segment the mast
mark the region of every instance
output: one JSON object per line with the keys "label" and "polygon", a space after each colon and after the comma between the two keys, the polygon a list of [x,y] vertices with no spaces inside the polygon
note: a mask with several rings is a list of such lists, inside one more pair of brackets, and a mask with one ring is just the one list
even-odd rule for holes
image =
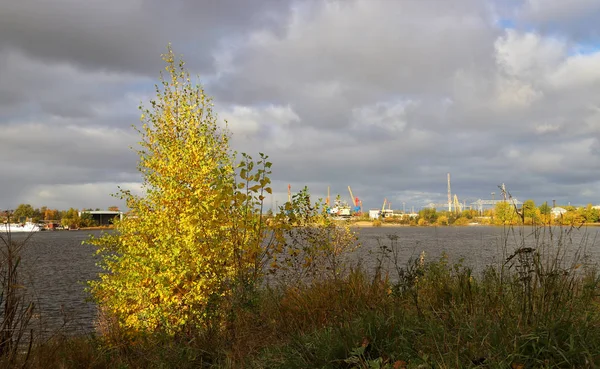
{"label": "mast", "polygon": [[451,212],[452,210],[452,199],[451,192],[450,177],[450,173],[447,174],[448,190],[448,211]]}

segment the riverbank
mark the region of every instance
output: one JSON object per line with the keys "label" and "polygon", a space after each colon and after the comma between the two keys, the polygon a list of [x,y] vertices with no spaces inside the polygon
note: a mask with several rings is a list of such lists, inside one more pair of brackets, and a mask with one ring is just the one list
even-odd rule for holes
{"label": "riverbank", "polygon": [[[531,263],[535,260],[531,250],[514,251],[518,246],[511,235],[505,254],[498,247],[507,233],[499,227],[402,227],[401,231],[388,227],[355,228],[362,246],[352,261],[360,260],[360,268],[349,269],[337,279],[326,276],[305,284],[291,284],[282,280],[268,289],[247,290],[226,310],[229,321],[215,323],[218,329],[205,334],[197,332],[184,339],[174,339],[157,336],[129,337],[105,320],[101,320],[97,333],[87,328],[98,316],[94,309],[81,316],[74,314],[74,306],[80,306],[87,296],[82,282],[96,276],[94,249],[82,243],[89,232],[56,232],[33,238],[23,261],[24,267],[34,266],[33,261],[45,263],[34,270],[35,284],[43,307],[60,308],[52,340],[34,343],[27,368],[61,367],[66,369],[83,367],[106,368],[241,368],[370,368],[380,364],[380,368],[478,367],[471,362],[481,359],[490,368],[510,368],[513,364],[527,367],[594,367],[584,362],[600,365],[600,290],[595,283],[599,275],[588,261],[578,263],[566,258],[544,270]],[[554,233],[554,242],[570,242],[575,248],[585,244],[594,261],[599,261],[598,251],[594,235],[573,228],[571,233]],[[528,267],[535,283],[527,284],[516,271]],[[527,227],[523,237],[543,236],[545,231],[533,232]],[[88,334],[82,335],[74,327],[84,326]],[[502,271],[501,266],[512,253],[512,260]],[[57,298],[44,294],[64,290]],[[566,232],[572,230],[561,227],[552,232]],[[394,264],[394,251],[398,256],[399,264]],[[49,311],[40,311],[47,320]],[[453,265],[464,256],[463,264]],[[63,315],[70,320],[65,327]],[[439,257],[445,250],[449,257]]]}
{"label": "riverbank", "polygon": [[350,223],[351,228],[352,227],[362,228],[377,227],[393,228],[402,227],[407,227],[410,225],[406,225],[394,223],[386,223],[380,222],[380,224],[379,225],[375,225],[373,221],[354,221]]}
{"label": "riverbank", "polygon": [[81,227],[77,229],[80,230],[87,230],[85,231],[92,230],[110,230],[114,229],[114,226],[110,225],[108,226],[99,226],[85,227]]}
{"label": "riverbank", "polygon": [[[504,275],[498,270],[490,269],[483,279],[473,276],[467,266],[450,264],[444,258],[431,262],[417,260],[400,281],[393,283],[383,276],[374,280],[365,271],[355,270],[340,279],[328,279],[306,286],[285,286],[257,291],[252,296],[252,305],[231,307],[232,320],[222,330],[184,340],[149,335],[139,336],[132,341],[105,320],[102,327],[105,336],[65,337],[52,340],[37,348],[31,355],[29,368],[57,367],[76,368],[84,364],[99,368],[240,368],[386,368],[390,369],[479,367],[496,368],[535,368],[594,367],[600,363],[600,316],[598,309],[598,279],[595,274],[576,275],[570,274],[550,280],[541,279],[541,270],[532,269],[540,284],[531,285]],[[548,293],[556,298],[546,300]]]}
{"label": "riverbank", "polygon": [[[389,228],[412,227],[457,227],[480,226],[503,227],[516,227],[520,226],[531,227],[536,227],[537,226],[532,225],[503,225],[482,223],[472,222],[464,224],[458,225],[457,224],[445,225],[434,224],[418,225],[403,224],[387,222],[382,222],[376,223],[373,221],[360,220],[362,221],[349,221],[349,226],[359,228],[382,227]],[[600,227],[600,223],[584,223],[576,225],[576,227]],[[573,227],[573,225],[554,224],[551,226],[562,227],[567,227],[565,228]],[[537,225],[538,228],[541,225]]]}
{"label": "riverbank", "polygon": [[[409,227],[396,241],[384,238],[385,245],[371,249],[360,256],[362,268],[348,268],[336,278],[324,276],[305,283],[281,283],[269,288],[249,289],[224,302],[227,320],[215,322],[216,326],[206,333],[196,332],[183,340],[152,335],[128,336],[107,319],[100,319],[98,335],[60,336],[33,348],[28,367],[35,368],[57,367],[134,368],[381,368],[536,368],[593,367],[600,364],[600,279],[597,269],[583,260],[560,259],[558,263],[538,264],[535,249],[519,248],[507,250],[510,260],[505,265],[490,263],[486,271],[476,272],[466,264],[450,262],[455,258],[431,256],[440,246],[432,245],[430,249],[419,247],[414,260],[394,265],[394,252],[401,252],[412,242],[402,238],[408,233],[416,234],[422,242],[425,227]],[[449,243],[453,233],[481,238],[480,229],[457,228],[437,236]],[[367,241],[387,232],[373,228],[364,230]],[[520,278],[517,270],[529,270],[530,279]],[[378,269],[389,273],[377,274]],[[471,255],[472,249],[463,249]]]}

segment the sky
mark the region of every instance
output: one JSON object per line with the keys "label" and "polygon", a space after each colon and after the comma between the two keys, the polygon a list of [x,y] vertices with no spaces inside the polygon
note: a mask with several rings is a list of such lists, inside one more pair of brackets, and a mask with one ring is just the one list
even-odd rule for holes
{"label": "sky", "polygon": [[160,56],[170,42],[175,53],[182,55],[188,69],[212,96],[220,120],[227,120],[233,135],[232,149],[255,156],[264,151],[273,163],[273,198],[267,198],[267,208],[284,203],[289,185],[294,193],[306,185],[315,198],[338,194],[349,201],[348,185],[366,208],[380,208],[385,198],[397,209],[419,209],[427,204],[447,202],[447,173],[451,173],[451,190],[463,203],[498,196],[501,183],[518,199],[571,205],[600,204],[600,21],[600,0],[289,0],[22,0],[0,2],[0,209],[13,209],[22,203],[53,208],[102,208],[125,205],[113,195],[119,187],[141,193],[136,153],[130,149],[140,138],[132,127],[140,123],[138,106],[150,102],[163,64]]}

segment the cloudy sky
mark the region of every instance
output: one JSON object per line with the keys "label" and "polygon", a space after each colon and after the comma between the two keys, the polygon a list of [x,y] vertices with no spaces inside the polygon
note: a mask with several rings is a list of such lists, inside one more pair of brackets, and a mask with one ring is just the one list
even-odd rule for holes
{"label": "cloudy sky", "polygon": [[139,123],[138,104],[150,101],[162,64],[160,56],[169,42],[214,99],[217,110],[233,131],[233,149],[253,154],[264,151],[273,161],[274,198],[268,200],[270,206],[286,200],[288,182],[295,192],[306,184],[315,196],[324,196],[328,188],[348,199],[348,184],[367,208],[379,208],[386,197],[394,208],[419,208],[431,202],[444,202],[447,196],[446,173],[451,173],[453,193],[465,202],[490,198],[502,182],[517,199],[577,204],[600,203],[600,21],[600,0],[211,0],[19,0],[0,0],[0,209],[14,208],[20,203],[61,208],[102,208],[123,203],[109,195],[120,187],[138,190],[137,156],[128,148],[139,139],[130,125]]}

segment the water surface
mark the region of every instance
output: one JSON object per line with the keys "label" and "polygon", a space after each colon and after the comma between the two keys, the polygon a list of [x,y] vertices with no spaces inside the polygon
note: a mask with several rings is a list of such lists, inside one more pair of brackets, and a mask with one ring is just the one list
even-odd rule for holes
{"label": "water surface", "polygon": [[[94,247],[83,242],[91,235],[99,235],[101,231],[57,231],[53,232],[39,232],[33,235],[24,249],[22,271],[28,291],[39,307],[39,313],[36,317],[36,324],[39,330],[48,334],[55,332],[80,333],[93,331],[97,312],[96,308],[85,291],[86,281],[96,278],[100,269],[95,265],[98,261]],[[531,227],[515,228],[511,230],[498,227],[472,226],[470,227],[402,227],[364,228],[356,229],[361,247],[353,256],[355,261],[359,260],[367,269],[376,265],[376,253],[382,243],[390,247],[392,243],[389,237],[395,238],[400,263],[406,263],[409,259],[418,257],[421,252],[425,252],[427,260],[435,260],[445,252],[453,262],[463,258],[465,264],[479,271],[486,265],[501,263],[504,258],[516,248],[523,245],[523,239],[528,246],[539,246],[542,236],[548,241],[549,233],[535,238]],[[556,228],[553,232],[553,242],[557,244],[560,233],[565,237],[559,242],[572,244],[571,249],[586,248],[585,253],[596,261],[600,260],[600,251],[596,238],[598,228],[573,230],[566,238],[565,228]],[[27,235],[21,234],[13,234],[14,240],[21,240]]]}

